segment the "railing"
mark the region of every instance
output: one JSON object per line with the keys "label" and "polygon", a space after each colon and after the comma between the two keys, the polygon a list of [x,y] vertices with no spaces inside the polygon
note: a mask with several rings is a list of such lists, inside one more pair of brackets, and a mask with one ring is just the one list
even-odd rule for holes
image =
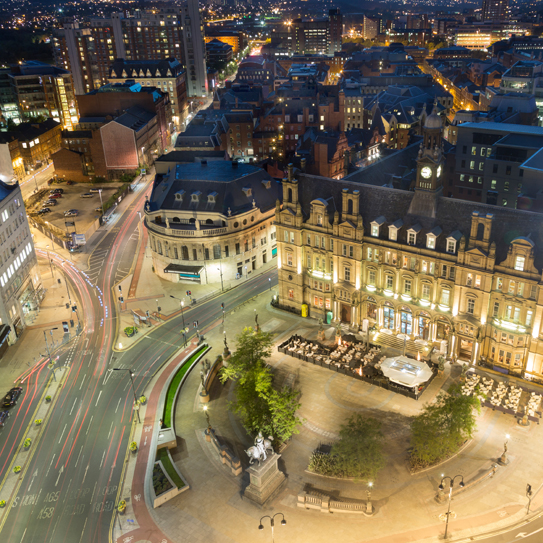
{"label": "railing", "polygon": [[184,225],[179,225],[170,223],[170,228],[167,228],[151,221],[146,218],[146,226],[152,230],[162,234],[171,235],[178,237],[207,237],[221,235],[227,233],[228,229],[224,227],[208,229],[196,229],[195,227],[189,228],[183,228]]}

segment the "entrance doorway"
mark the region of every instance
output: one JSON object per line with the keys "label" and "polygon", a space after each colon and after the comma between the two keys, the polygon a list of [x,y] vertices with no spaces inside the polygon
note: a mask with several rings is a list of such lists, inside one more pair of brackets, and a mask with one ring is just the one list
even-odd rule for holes
{"label": "entrance doorway", "polygon": [[428,340],[429,339],[430,329],[430,319],[426,317],[422,316],[419,316],[418,321],[418,327],[419,337],[424,340]]}
{"label": "entrance doorway", "polygon": [[394,330],[394,321],[395,313],[393,308],[389,306],[385,305],[383,309],[383,320],[384,328],[392,330]]}
{"label": "entrance doorway", "polygon": [[351,313],[351,307],[345,304],[341,304],[341,321],[344,322],[350,323],[351,321],[351,317],[350,319]]}

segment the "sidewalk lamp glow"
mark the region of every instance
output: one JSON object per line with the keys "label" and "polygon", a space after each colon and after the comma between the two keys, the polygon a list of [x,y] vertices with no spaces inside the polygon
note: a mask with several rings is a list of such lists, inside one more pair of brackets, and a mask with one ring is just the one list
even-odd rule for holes
{"label": "sidewalk lamp glow", "polygon": [[448,509],[446,515],[446,525],[445,530],[444,539],[447,539],[448,535],[448,526],[449,520],[451,513],[450,508],[452,496],[452,492],[454,484],[455,478],[460,478],[461,480],[459,484],[460,488],[464,488],[463,475],[457,475],[452,478],[448,476],[443,477],[442,474],[442,479],[439,488],[440,492],[444,490],[444,486],[443,482],[448,478],[450,487],[449,485],[448,505]]}
{"label": "sidewalk lamp glow", "polygon": [[270,519],[272,542],[273,543],[274,539],[274,531],[275,523],[274,521],[275,517],[281,515],[282,519],[280,523],[284,527],[287,523],[284,517],[284,513],[276,513],[275,515],[271,516],[267,515],[263,517],[260,519],[260,523],[258,527],[259,530],[264,530],[263,519],[268,518]]}

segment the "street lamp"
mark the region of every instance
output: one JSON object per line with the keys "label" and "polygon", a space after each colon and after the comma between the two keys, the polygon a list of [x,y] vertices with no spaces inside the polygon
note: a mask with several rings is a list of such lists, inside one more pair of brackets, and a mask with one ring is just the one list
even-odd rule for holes
{"label": "street lamp", "polygon": [[112,368],[113,371],[125,371],[129,372],[130,379],[133,391],[134,399],[134,408],[137,412],[138,422],[141,422],[139,414],[139,406],[137,398],[133,380],[134,373],[133,370],[126,368]]}
{"label": "street lamp", "polygon": [[228,349],[227,341],[226,330],[223,331],[224,335],[224,353],[224,358],[228,357],[230,354],[229,347]]}
{"label": "street lamp", "polygon": [[527,483],[526,488],[526,496],[528,499],[527,510],[526,514],[529,514],[532,497],[533,494],[531,485]]}
{"label": "street lamp", "polygon": [[178,298],[172,295],[170,295],[170,297],[179,301],[180,301],[181,311],[183,326],[183,330],[185,330],[184,312],[183,313],[184,307],[184,300]]}
{"label": "street lamp", "polygon": [[98,190],[99,194],[101,203],[102,215],[103,217],[104,213],[103,203],[102,196],[102,189],[100,189]]}
{"label": "street lamp", "polygon": [[272,543],[274,543],[274,525],[275,527],[274,521],[275,517],[280,515],[282,516],[281,525],[284,526],[286,525],[286,521],[283,513],[276,513],[275,515],[271,516],[268,515],[264,516],[260,519],[260,523],[258,527],[259,531],[264,529],[262,522],[264,518],[269,518],[271,527]]}
{"label": "street lamp", "polygon": [[452,492],[455,479],[460,476],[461,480],[459,485],[462,489],[465,486],[463,480],[463,475],[457,475],[452,478],[448,476],[443,477],[439,486],[439,490],[443,491],[444,489],[443,481],[449,478],[450,485],[449,489],[448,504],[448,509],[446,515],[446,526],[445,530],[444,539],[447,539],[448,529],[449,518],[451,513],[450,508],[452,496]]}
{"label": "street lamp", "polygon": [[367,497],[366,513],[371,514],[372,514],[373,510],[372,504],[371,501],[371,491],[373,484],[373,482],[368,482]]}
{"label": "street lamp", "polygon": [[[58,329],[58,327],[56,327],[48,330],[44,330],[44,336],[46,347],[47,353],[49,360],[50,365],[53,364],[48,343],[47,340],[46,332],[49,331],[52,338],[52,333],[53,331]],[[53,365],[51,369],[53,369],[53,373],[54,381],[56,381],[55,370],[57,368],[53,367],[56,365]]]}
{"label": "street lamp", "polygon": [[216,269],[220,272],[221,284],[221,289],[222,293],[224,291],[223,280],[222,265],[220,262],[220,267]]}
{"label": "street lamp", "polygon": [[[54,240],[51,228],[50,230],[49,230],[52,243],[53,249],[54,251],[55,249]],[[45,221],[46,224],[50,226],[50,225],[49,221]]]}
{"label": "street lamp", "polygon": [[54,274],[52,266],[52,259],[50,258],[49,249],[49,245],[46,245],[47,259],[49,262],[52,275],[52,278],[54,278]]}
{"label": "street lamp", "polygon": [[508,464],[509,462],[508,458],[507,457],[507,444],[510,437],[510,436],[511,435],[507,434],[505,435],[504,450],[498,462],[499,464],[504,466]]}
{"label": "street lamp", "polygon": [[210,433],[212,429],[210,422],[210,419],[208,411],[208,406],[204,404],[203,409],[205,414],[208,427],[207,428],[208,433]]}

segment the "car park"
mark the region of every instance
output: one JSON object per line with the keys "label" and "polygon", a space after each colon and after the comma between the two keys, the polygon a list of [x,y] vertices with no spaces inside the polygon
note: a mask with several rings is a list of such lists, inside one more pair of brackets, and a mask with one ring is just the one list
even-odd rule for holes
{"label": "car park", "polygon": [[51,212],[50,208],[46,207],[43,207],[45,208],[41,208],[38,212],[38,216],[39,215],[45,214]]}
{"label": "car park", "polygon": [[90,198],[94,196],[94,194],[89,192],[85,193],[84,193],[80,195],[83,198]]}
{"label": "car park", "polygon": [[14,387],[8,392],[4,398],[3,403],[3,407],[10,407],[14,406],[17,402],[18,398],[21,396],[23,389],[22,387]]}
{"label": "car park", "polygon": [[58,193],[54,193],[56,194],[52,194],[48,197],[52,199],[62,198],[62,194]]}
{"label": "car park", "polygon": [[64,214],[65,217],[76,216],[78,215],[78,210],[74,209],[70,209],[72,210],[65,211]]}
{"label": "car park", "polygon": [[4,411],[0,412],[0,427],[3,427],[9,415],[9,411]]}

